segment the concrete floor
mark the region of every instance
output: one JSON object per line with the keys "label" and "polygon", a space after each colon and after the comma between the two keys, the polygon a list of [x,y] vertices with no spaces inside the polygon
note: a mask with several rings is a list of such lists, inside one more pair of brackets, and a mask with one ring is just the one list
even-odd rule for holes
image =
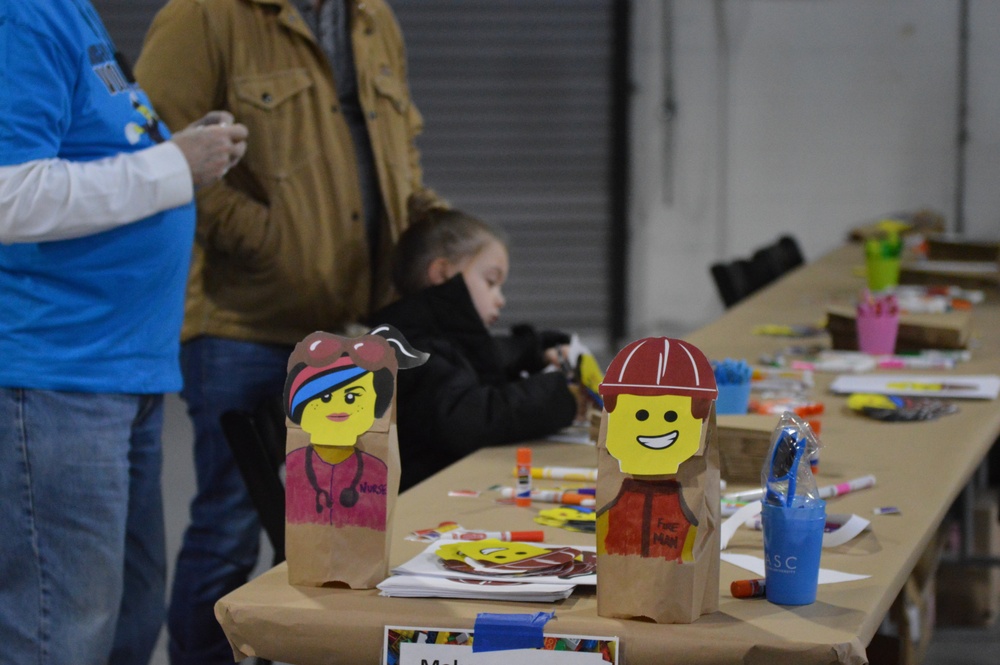
{"label": "concrete floor", "polygon": [[[194,491],[193,466],[191,452],[192,430],[182,402],[176,395],[167,397],[164,439],[164,477],[167,542],[169,561],[173,560],[179,548],[187,519],[188,502]],[[924,665],[1000,665],[1000,621],[988,629],[951,628],[936,628]],[[164,630],[150,665],[168,665]],[[272,557],[269,544],[263,538],[261,561],[258,572],[265,571]]]}

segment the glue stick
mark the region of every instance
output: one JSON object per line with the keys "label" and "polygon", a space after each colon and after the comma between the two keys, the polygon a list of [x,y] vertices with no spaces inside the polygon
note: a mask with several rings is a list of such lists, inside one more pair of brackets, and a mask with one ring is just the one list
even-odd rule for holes
{"label": "glue stick", "polygon": [[531,472],[532,450],[529,448],[518,448],[516,460],[517,472],[517,480],[515,498],[515,504],[519,506],[531,506],[531,487],[532,483]]}
{"label": "glue stick", "polygon": [[746,580],[739,580],[731,582],[731,593],[734,598],[751,598],[764,597],[766,594],[764,579],[748,579]]}

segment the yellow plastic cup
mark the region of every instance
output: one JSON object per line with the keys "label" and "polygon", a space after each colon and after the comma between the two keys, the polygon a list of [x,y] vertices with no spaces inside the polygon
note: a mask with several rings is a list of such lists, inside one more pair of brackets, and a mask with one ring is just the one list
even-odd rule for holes
{"label": "yellow plastic cup", "polygon": [[883,291],[897,286],[899,282],[900,268],[900,257],[868,256],[866,260],[867,274],[867,282],[869,290],[873,292]]}

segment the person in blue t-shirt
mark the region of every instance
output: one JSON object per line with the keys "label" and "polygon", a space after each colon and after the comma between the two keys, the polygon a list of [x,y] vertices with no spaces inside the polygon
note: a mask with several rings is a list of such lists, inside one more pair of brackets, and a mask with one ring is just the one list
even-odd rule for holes
{"label": "person in blue t-shirt", "polygon": [[245,153],[247,129],[226,112],[213,112],[172,137],[125,66],[89,0],[0,0],[0,391],[0,661],[12,663],[148,663],[164,617],[165,558],[160,473],[163,393],[180,389],[179,334],[194,225],[193,191],[218,181]]}

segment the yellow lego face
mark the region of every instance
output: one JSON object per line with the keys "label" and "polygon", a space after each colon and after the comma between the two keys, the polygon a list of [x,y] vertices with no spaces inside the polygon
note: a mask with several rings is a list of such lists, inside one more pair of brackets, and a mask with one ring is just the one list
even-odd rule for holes
{"label": "yellow lego face", "polygon": [[311,443],[324,446],[354,446],[359,436],[370,429],[375,421],[375,411],[376,395],[373,384],[374,373],[368,371],[356,380],[338,389],[321,395],[313,399],[305,406],[301,419],[301,428],[310,434]]}
{"label": "yellow lego face", "polygon": [[691,415],[691,397],[670,394],[652,396],[620,394],[613,412],[608,413],[606,443],[608,452],[619,461],[621,472],[636,475],[667,475],[677,473],[680,464],[695,454],[699,448],[703,421]]}
{"label": "yellow lego face", "polygon": [[561,506],[559,507],[540,511],[540,515],[554,519],[566,521],[566,520],[583,521],[594,521],[595,517],[594,511],[587,511],[569,506]]}
{"label": "yellow lego face", "polygon": [[469,558],[482,562],[502,564],[520,561],[547,553],[549,549],[519,542],[506,542],[493,539],[485,539],[477,541],[449,543],[438,548],[437,553],[442,559],[464,561]]}

